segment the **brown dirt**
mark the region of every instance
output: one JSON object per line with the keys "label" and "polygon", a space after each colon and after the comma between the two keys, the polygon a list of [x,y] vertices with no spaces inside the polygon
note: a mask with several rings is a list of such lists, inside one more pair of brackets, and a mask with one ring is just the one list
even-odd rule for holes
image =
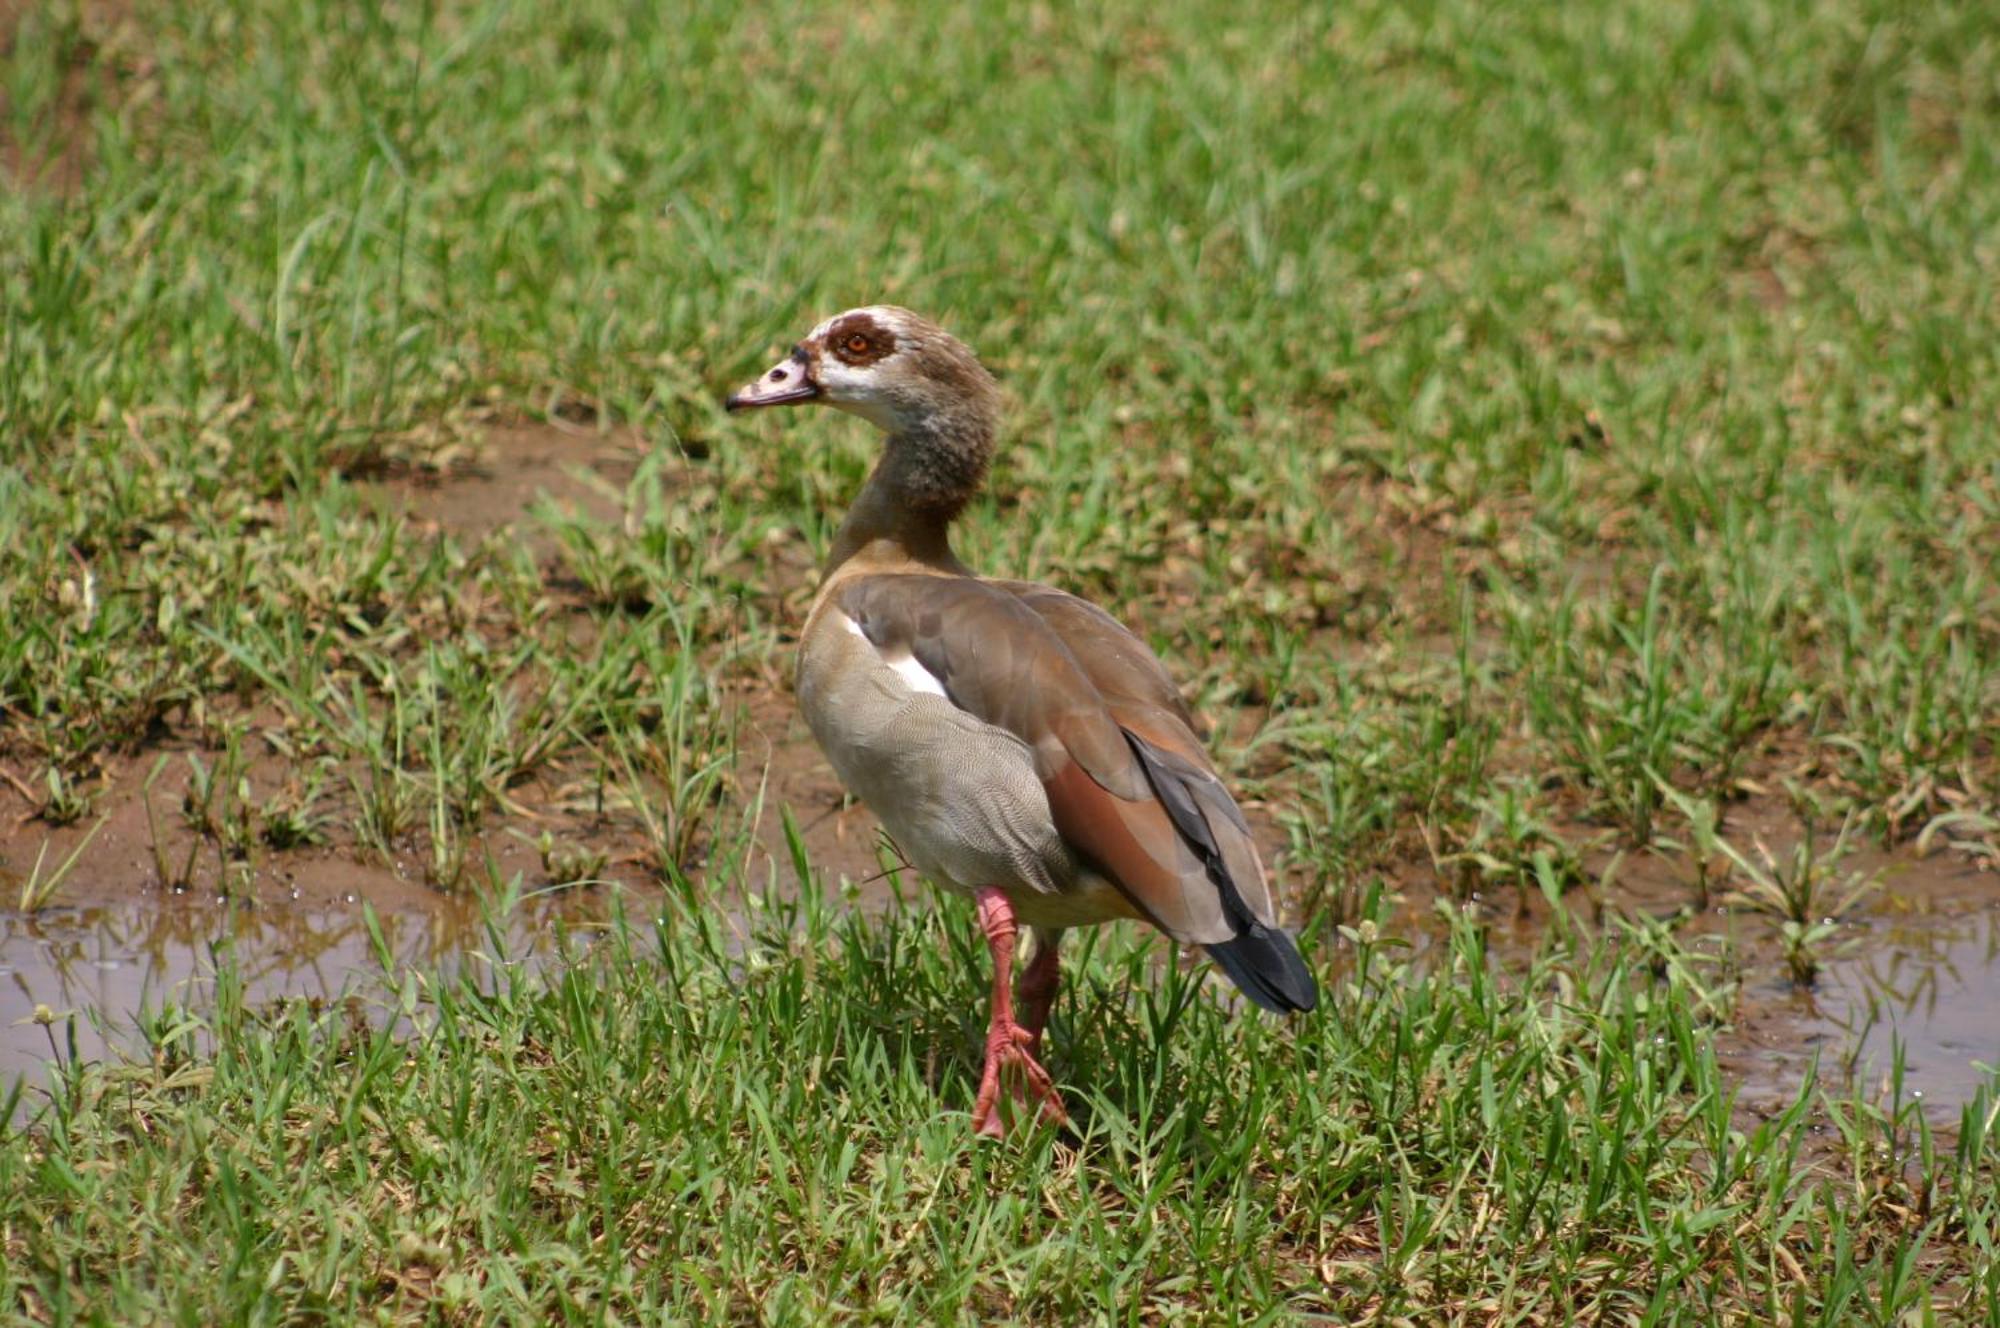
{"label": "brown dirt", "polygon": [[[143,754],[109,762],[95,803],[104,819],[54,908],[32,917],[0,912],[0,1070],[47,1053],[42,1029],[11,1026],[34,1002],[121,1011],[202,973],[209,945],[225,940],[247,966],[258,997],[325,993],[376,967],[361,905],[372,905],[397,956],[446,966],[485,942],[478,902],[425,885],[420,842],[387,861],[355,841],[344,775],[329,780],[329,844],[281,851],[257,844],[235,861],[190,828],[182,809],[192,754],[213,765],[197,733],[172,731]],[[1921,857],[1908,845],[1858,848],[1843,868],[1881,874],[1885,888],[1854,914],[1813,990],[1788,985],[1774,923],[1716,897],[1683,934],[1729,934],[1736,946],[1739,989],[1716,1052],[1744,1088],[1739,1110],[1748,1122],[1783,1109],[1816,1049],[1827,1055],[1820,1074],[1875,1090],[1892,1026],[1908,1047],[1911,1079],[1942,1126],[1981,1081],[1973,1062],[2000,1062],[1990,1023],[2000,1003],[2000,880],[1957,853]],[[830,882],[848,881],[863,908],[888,900],[892,857],[870,812],[848,798],[803,728],[781,663],[734,677],[728,695],[744,716],[728,803],[716,814],[753,818],[753,851],[716,903],[735,916],[746,906],[738,891],[785,892],[797,885],[783,814],[789,808],[811,864]],[[492,428],[475,462],[438,476],[390,475],[370,482],[381,499],[420,525],[472,540],[511,534],[544,538],[524,516],[538,497],[608,522],[649,443],[630,431],[516,423]],[[588,918],[619,890],[636,917],[658,884],[643,832],[631,814],[597,812],[559,770],[510,791],[517,814],[492,816],[471,844],[471,859],[546,895],[513,922],[512,946],[526,953],[548,936],[548,910]],[[1668,916],[1694,905],[1691,866],[1660,850],[1623,855],[1609,889],[1600,884],[1614,856],[1608,843],[1582,854],[1586,887],[1570,897],[1573,911],[1600,928],[1619,916]],[[1767,792],[1787,774],[1810,778],[1812,753],[1780,732],[1761,745],[1723,829],[1739,846],[1760,838],[1782,855],[1799,833],[1785,802]],[[1403,897],[1395,925],[1424,950],[1437,940],[1434,900],[1455,895],[1414,832],[1393,842],[1373,869]],[[12,896],[44,847],[57,863],[87,834],[89,822],[53,830],[33,818],[27,790],[0,785],[0,896]],[[1294,903],[1316,886],[1287,858],[1275,809],[1288,805],[1286,771],[1255,769],[1246,806],[1281,894]],[[1501,964],[1523,965],[1550,923],[1540,895],[1491,890],[1479,898]],[[608,854],[607,886],[555,892],[531,839],[545,830],[561,842]],[[1423,522],[1407,524],[1401,562],[1438,571],[1459,547]],[[287,767],[253,740],[248,772],[253,805],[282,788]],[[1222,741],[1241,745],[1267,717],[1259,706],[1241,705],[1214,716]],[[1558,828],[1573,843],[1603,836],[1580,816]],[[1329,631],[1317,644],[1352,657],[1353,643]],[[771,604],[773,614],[796,614],[796,597]],[[167,760],[149,795],[146,779],[162,756]],[[1616,579],[1609,565],[1577,573]],[[1852,1064],[1833,1058],[1858,1046]]]}
{"label": "brown dirt", "polygon": [[[0,781],[0,896],[13,896],[44,850],[51,867],[85,844],[59,898],[71,908],[116,910],[139,898],[165,906],[182,896],[257,906],[333,907],[366,900],[382,913],[428,916],[461,903],[424,882],[424,847],[415,835],[388,861],[353,834],[356,806],[347,781],[366,772],[339,772],[325,783],[325,846],[280,850],[256,843],[238,860],[194,832],[182,810],[193,757],[214,766],[217,756],[195,732],[171,730],[139,755],[109,758],[97,782],[92,815],[73,825],[53,828],[34,818],[35,804],[19,771]],[[539,499],[604,522],[618,520],[619,498],[649,444],[635,433],[561,424],[508,423],[486,432],[477,459],[443,474],[392,474],[366,482],[381,501],[419,526],[470,540],[516,533],[547,555],[546,535],[526,515]],[[781,809],[791,808],[812,864],[829,879],[859,881],[864,901],[888,897],[875,820],[846,797],[798,718],[787,684],[774,674],[739,681],[731,698],[746,716],[733,783],[737,813],[756,816],[756,848],[743,879],[758,889],[792,889],[796,880]],[[558,769],[509,792],[519,815],[492,815],[469,849],[476,870],[489,857],[503,880],[518,873],[529,890],[552,886],[531,840],[546,829],[559,842],[608,853],[604,875],[612,888],[643,895],[659,887],[642,828],[632,815],[598,814]],[[284,788],[289,768],[253,736],[248,755],[249,802],[257,806]],[[253,734],[280,727],[274,714],[253,716]],[[166,763],[147,796],[147,776],[162,758]]]}
{"label": "brown dirt", "polygon": [[[190,756],[213,768],[219,756],[190,734],[174,733],[141,755],[111,759],[101,776],[92,815],[68,826],[51,827],[36,819],[32,807],[15,787],[0,793],[0,900],[10,902],[41,856],[51,868],[84,845],[58,896],[68,906],[115,907],[135,898],[230,898],[255,904],[299,903],[315,908],[365,899],[386,912],[424,911],[438,898],[413,875],[407,862],[383,862],[360,850],[351,832],[352,810],[334,780],[326,809],[329,844],[280,850],[253,844],[240,859],[192,827],[184,804],[192,778]],[[246,771],[253,806],[278,793],[286,781],[285,766],[265,753],[249,758]],[[521,851],[502,843],[495,850],[504,857]],[[165,762],[155,780],[151,772],[163,757]]]}
{"label": "brown dirt", "polygon": [[[1822,968],[1810,988],[1789,980],[1778,922],[1744,903],[1728,879],[1712,882],[1708,908],[1686,919],[1679,936],[1691,949],[1733,947],[1734,961],[1705,975],[1713,988],[1734,991],[1713,1043],[1719,1062],[1742,1089],[1736,1112],[1747,1125],[1777,1116],[1790,1104],[1817,1057],[1819,1082],[1887,1105],[1893,1042],[1900,1042],[1906,1061],[1903,1096],[1917,1095],[1934,1127],[1952,1129],[1961,1105],[1991,1079],[1977,1065],[2000,1066],[2000,877],[1966,854],[1857,840],[1838,865],[1839,874],[1875,879],[1879,887],[1841,919],[1837,935],[1821,946]],[[1699,909],[1693,865],[1684,855],[1658,850],[1621,854],[1608,845],[1583,854],[1584,875],[1591,884],[1565,899],[1573,914],[1601,931],[1621,919],[1667,918]],[[1504,970],[1523,970],[1552,923],[1540,893],[1502,888],[1470,897],[1487,922],[1489,949]],[[1801,825],[1784,799],[1765,792],[1746,797],[1727,808],[1721,830],[1742,852],[1761,841],[1782,861],[1800,839]],[[1440,938],[1433,902],[1459,895],[1429,863],[1405,862],[1386,871],[1403,898],[1394,923],[1424,952]],[[1814,839],[1824,853],[1835,836],[1823,829]],[[1616,854],[1610,888],[1602,884]]]}
{"label": "brown dirt", "polygon": [[601,521],[614,521],[622,511],[618,496],[633,476],[650,444],[633,430],[600,431],[590,426],[517,422],[494,425],[484,431],[476,458],[443,474],[415,473],[388,476],[368,485],[389,505],[404,512],[418,525],[476,541],[508,527],[533,528],[526,515],[537,500],[547,499],[560,509]]}
{"label": "brown dirt", "polygon": [[[0,87],[0,178],[65,196],[77,192],[91,160],[90,116],[112,82],[112,74],[96,58],[106,46],[125,47],[118,34],[132,21],[130,0],[87,0],[75,6],[78,40],[47,119],[33,128],[26,142],[16,140],[11,130],[16,112],[4,87]],[[30,0],[0,0],[0,56],[12,55],[33,6]],[[39,30],[45,32],[56,25],[51,20]]]}
{"label": "brown dirt", "polygon": [[[734,778],[735,799],[743,811],[756,813],[756,851],[742,879],[749,888],[790,887],[797,882],[783,821],[783,809],[790,807],[812,864],[829,879],[863,882],[863,898],[886,898],[887,888],[874,819],[846,796],[798,717],[787,682],[772,673],[739,682],[730,697],[745,714]],[[520,531],[530,506],[541,499],[599,521],[615,523],[622,510],[616,494],[630,481],[649,442],[630,431],[601,432],[588,426],[519,424],[498,426],[485,433],[478,462],[442,477],[411,475],[380,480],[376,490],[420,524],[475,540],[505,530]],[[608,825],[572,828],[613,851],[615,864],[631,865],[642,856],[636,832],[621,836]],[[545,538],[535,533],[529,547],[549,553]]]}

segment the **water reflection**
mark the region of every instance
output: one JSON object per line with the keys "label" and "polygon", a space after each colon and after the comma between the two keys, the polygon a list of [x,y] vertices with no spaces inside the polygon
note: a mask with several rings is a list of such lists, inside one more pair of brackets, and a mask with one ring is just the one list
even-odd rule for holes
{"label": "water reflection", "polygon": [[1904,1058],[1904,1092],[1920,1093],[1935,1119],[1953,1120],[1959,1107],[1991,1080],[1991,1067],[2000,1066],[2000,912],[1985,908],[1950,916],[1878,921],[1852,954],[1829,965],[1816,1002],[1820,1016],[1844,1033],[1857,1083],[1872,1094],[1887,1081],[1899,1044]]}
{"label": "water reflection", "polygon": [[[2000,898],[1974,873],[1934,871],[1921,888],[1887,895],[1842,925],[1840,945],[1827,949],[1816,988],[1807,992],[1790,983],[1770,919],[1745,912],[1716,911],[1714,926],[1682,934],[1689,943],[1726,938],[1728,951],[1744,969],[1728,1030],[1715,1043],[1723,1068],[1743,1089],[1742,1101],[1767,1118],[1791,1100],[1816,1061],[1819,1084],[1838,1095],[1852,1086],[1870,1100],[1888,1106],[1896,1056],[1902,1055],[1902,1101],[1919,1101],[1932,1124],[1956,1127],[1962,1108],[1995,1082],[2000,1065]],[[1546,923],[1507,911],[1483,921],[1488,954],[1498,973],[1524,974],[1545,939]],[[1435,918],[1412,901],[1389,927],[1417,965],[1439,963],[1445,934]],[[1351,976],[1353,952],[1344,942],[1323,951],[1336,982]]]}
{"label": "water reflection", "polygon": [[[170,1003],[200,1010],[210,1004],[218,954],[225,951],[253,1005],[286,998],[328,998],[379,991],[383,968],[361,904],[144,897],[113,905],[50,908],[32,916],[0,910],[0,1091],[19,1074],[39,1085],[50,1050],[49,1031],[30,1020],[38,1004],[73,1020],[77,1054],[92,1060],[130,1049],[131,1014]],[[1905,1062],[1904,1093],[1919,1093],[1933,1122],[1950,1125],[2000,1064],[2000,903],[1962,894],[1856,920],[1852,948],[1827,960],[1817,990],[1808,998],[1782,981],[1774,955],[1757,962],[1773,976],[1747,988],[1729,1064],[1749,1091],[1770,1102],[1790,1097],[1816,1050],[1824,1083],[1849,1077],[1868,1095],[1880,1099],[1899,1045]],[[422,895],[378,912],[379,931],[392,967],[453,975],[497,947],[511,959],[530,961],[557,953],[559,935],[601,920],[608,909],[604,896],[572,893],[530,896],[499,914],[468,900]],[[1532,922],[1495,922],[1496,954],[1525,961],[1539,935]],[[1413,942],[1419,963],[1437,942],[1434,922],[1412,915],[1399,933]],[[68,1032],[60,1019],[53,1032],[66,1055]],[[1331,946],[1327,956],[1337,967],[1349,951]]]}
{"label": "water reflection", "polygon": [[[74,1014],[77,1053],[99,1059],[121,1046],[129,1051],[132,1013],[170,1003],[201,1009],[211,1000],[217,957],[226,953],[253,1004],[285,998],[332,997],[377,985],[384,969],[360,902],[313,904],[154,898],[104,906],[47,908],[36,914],[0,912],[0,1085],[23,1073],[36,1083],[50,1054],[49,1031],[32,1022],[38,1004],[57,1014],[56,1041],[67,1051],[66,1015]],[[578,896],[537,896],[495,916],[475,901],[439,897],[424,906],[378,912],[377,927],[392,968],[451,973],[494,946],[489,926],[497,929],[500,949],[512,960],[551,954],[564,925],[585,925],[603,913],[600,904]]]}

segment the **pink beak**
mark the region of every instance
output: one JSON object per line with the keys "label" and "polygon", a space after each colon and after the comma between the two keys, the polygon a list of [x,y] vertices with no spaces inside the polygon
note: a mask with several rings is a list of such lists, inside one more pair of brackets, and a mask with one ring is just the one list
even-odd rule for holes
{"label": "pink beak", "polygon": [[809,401],[820,396],[820,388],[812,379],[809,359],[803,345],[794,348],[790,356],[727,398],[724,407],[731,413],[748,409]]}

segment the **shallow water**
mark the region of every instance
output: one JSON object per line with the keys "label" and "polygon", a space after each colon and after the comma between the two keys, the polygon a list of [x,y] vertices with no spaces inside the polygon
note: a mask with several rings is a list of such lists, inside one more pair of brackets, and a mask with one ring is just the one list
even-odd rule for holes
{"label": "shallow water", "polygon": [[[499,955],[528,962],[556,953],[565,927],[586,927],[603,913],[603,900],[580,894],[533,895],[498,915],[474,900],[409,888],[395,893],[377,889],[373,903],[387,966],[370,933],[361,892],[239,900],[141,893],[124,899],[24,913],[0,910],[0,1086],[20,1075],[39,1086],[52,1050],[96,1060],[131,1052],[133,1012],[170,1003],[200,1010],[212,1000],[217,957],[226,956],[241,975],[248,1003],[380,994],[385,974],[411,969],[450,974]],[[1843,928],[1845,936],[1810,993],[1784,982],[1774,950],[1757,940],[1768,924],[1752,915],[1736,914],[1730,926],[1744,944],[1748,974],[1733,1029],[1717,1043],[1724,1068],[1742,1084],[1742,1106],[1762,1116],[1783,1108],[1816,1059],[1822,1082],[1853,1082],[1866,1095],[1886,1103],[1895,1054],[1902,1053],[1902,1094],[1919,1097],[1933,1123],[1950,1127],[2000,1064],[2000,881],[1985,873],[1932,869],[1895,882]],[[38,1004],[58,1016],[52,1028],[33,1022]],[[1532,946],[1534,927],[1526,924],[1518,948]]]}
{"label": "shallow water", "polygon": [[1849,925],[1851,948],[1827,962],[1813,991],[1801,994],[1768,981],[1745,993],[1744,1047],[1728,1066],[1743,1080],[1745,1096],[1768,1101],[1791,1092],[1816,1056],[1822,1081],[1852,1081],[1863,1095],[1886,1106],[1896,1094],[1897,1056],[1901,1055],[1901,1098],[1920,1101],[1933,1124],[1952,1125],[1981,1088],[1993,1085],[2000,1062],[2000,900],[1973,902],[1939,911],[1901,912],[1891,902]]}
{"label": "shallow water", "polygon": [[[376,909],[375,917],[387,963],[370,933],[365,906],[357,895],[328,901],[251,901],[154,895],[119,903],[46,908],[34,915],[0,911],[0,1085],[21,1074],[38,1084],[53,1051],[94,1060],[132,1052],[134,1012],[172,1004],[199,1011],[212,1003],[218,959],[230,962],[240,974],[247,1003],[261,1005],[288,998],[327,999],[381,990],[385,974],[410,969],[450,973],[501,954],[515,962],[552,954],[572,907],[550,902],[524,904],[490,922],[491,913],[473,901],[437,895],[423,904]],[[57,1021],[47,1028],[33,1019],[37,1006],[47,1006]]]}

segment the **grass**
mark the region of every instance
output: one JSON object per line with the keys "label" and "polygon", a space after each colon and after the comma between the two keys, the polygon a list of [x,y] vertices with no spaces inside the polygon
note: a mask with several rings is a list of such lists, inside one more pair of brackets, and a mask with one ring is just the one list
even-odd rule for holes
{"label": "grass", "polygon": [[[0,1139],[4,1312],[40,1319],[199,1317],[210,1293],[244,1319],[380,1308],[396,1317],[1091,1318],[1379,1313],[1385,1320],[1993,1321],[1990,1101],[1940,1144],[1902,1106],[1813,1100],[1836,1124],[1825,1148],[1807,1137],[1808,1105],[1750,1124],[1705,1048],[1737,979],[1704,968],[1683,916],[1584,927],[1565,892],[1619,900],[1602,862],[1664,861],[1699,912],[1774,884],[1784,971],[1813,972],[1825,872],[1811,837],[1759,853],[1740,827],[1745,802],[1796,785],[1849,846],[2000,862],[1999,447],[2000,24],[1979,4],[1379,4],[1253,14],[1213,4],[821,11],[464,1],[30,6],[0,60],[6,162],[73,154],[75,188],[0,188],[0,766],[36,829],[91,825],[164,757],[186,795],[151,812],[152,885],[240,884],[304,845],[402,866],[441,890],[518,897],[486,846],[519,832],[555,887],[641,873],[668,895],[779,900],[752,834],[768,795],[742,736],[783,673],[814,563],[871,456],[858,423],[726,419],[719,398],[826,311],[889,298],[942,316],[1000,372],[1014,405],[993,485],[960,536],[975,566],[1059,582],[1137,619],[1216,727],[1231,779],[1278,819],[1296,911],[1323,962],[1356,965],[1326,1016],[1283,1029],[1235,1019],[1109,934],[1057,1048],[1085,1138],[973,1149],[961,1118],[979,970],[955,913],[864,922],[778,902],[736,950],[698,921],[614,934],[594,964],[483,988],[413,977],[402,1023],[221,1008],[153,1020],[150,1065],[66,1068],[35,1125]],[[598,515],[537,504],[499,533],[417,520],[398,495],[460,474],[520,425],[639,454]],[[1500,977],[1460,918],[1439,963],[1406,971],[1337,937],[1394,926],[1377,893],[1433,880],[1447,898],[1503,888],[1560,919],[1533,971]],[[84,869],[33,877],[38,903],[81,888]]]}
{"label": "grass", "polygon": [[1414,968],[1372,915],[1350,933],[1328,1016],[1291,1027],[1228,1013],[1211,988],[1116,934],[1095,945],[1054,1025],[1053,1062],[1070,1087],[1078,1133],[983,1145],[966,1128],[980,1026],[964,990],[977,945],[962,905],[859,915],[814,892],[761,910],[747,935],[731,935],[710,911],[673,904],[652,925],[614,925],[590,950],[541,974],[504,956],[460,979],[426,981],[389,972],[369,993],[370,1019],[345,1004],[252,1011],[223,964],[213,1011],[156,1010],[145,1020],[148,1055],[128,1067],[67,1066],[53,1076],[40,1128],[0,1153],[1,1294],[31,1317],[62,1321],[333,1319],[528,1322],[1117,1321],[1183,1315],[1215,1321],[1636,1322],[1957,1322],[1994,1316],[1991,1096],[1969,1106],[1956,1147],[1935,1137],[1913,1105],[1843,1104],[1833,1120],[1854,1161],[1829,1176],[1798,1149],[1812,1089],[1772,1121],[1742,1130],[1714,1050],[1699,962],[1650,977],[1655,951],[1624,931],[1546,946],[1518,986],[1491,977],[1479,931],[1455,914],[1441,961]]}
{"label": "grass", "polygon": [[77,844],[58,862],[51,863],[49,859],[50,841],[44,840],[27,875],[20,880],[16,901],[17,911],[26,914],[36,912],[58,896],[63,885],[102,823],[100,823],[82,837]]}
{"label": "grass", "polygon": [[1816,832],[1809,810],[1799,809],[1803,822],[1799,838],[1783,860],[1760,839],[1753,840],[1757,860],[1751,860],[1723,838],[1713,842],[1734,865],[1744,882],[1737,892],[1742,903],[1778,919],[1788,966],[1795,981],[1809,987],[1817,974],[1817,948],[1838,933],[1839,922],[1880,885],[1869,874],[1841,871],[1840,864],[1851,848],[1852,817],[1841,828],[1831,845],[1823,850],[1815,844]]}

